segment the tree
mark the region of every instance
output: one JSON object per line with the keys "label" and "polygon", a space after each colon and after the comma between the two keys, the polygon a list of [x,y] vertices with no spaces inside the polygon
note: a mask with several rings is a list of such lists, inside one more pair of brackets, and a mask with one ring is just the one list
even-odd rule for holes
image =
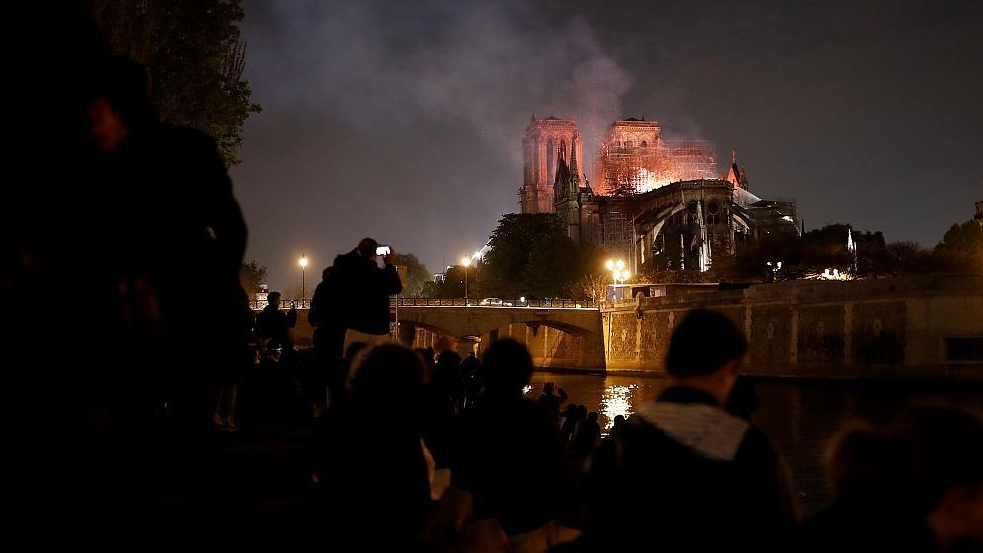
{"label": "tree", "polygon": [[444,297],[440,294],[442,294],[442,282],[438,281],[431,281],[433,280],[427,282],[423,285],[421,293],[421,297],[428,298],[439,298]]}
{"label": "tree", "polygon": [[[463,298],[465,294],[465,275],[463,265],[450,266],[445,272],[443,280],[435,282],[431,281],[426,282],[422,288],[422,293],[423,297],[444,299]],[[468,277],[472,276],[469,272]]]}
{"label": "tree", "polygon": [[961,224],[953,224],[943,237],[942,241],[937,245],[936,249],[946,251],[974,256],[983,254],[983,225],[976,221],[972,220]]}
{"label": "tree", "polygon": [[243,263],[240,272],[240,282],[243,288],[250,298],[254,298],[256,293],[261,291],[260,285],[265,284],[267,276],[267,267],[259,264],[257,261],[253,260],[247,263]]}
{"label": "tree", "polygon": [[524,295],[536,298],[551,298],[562,297],[576,278],[582,276],[577,274],[577,253],[574,242],[566,236],[560,236],[555,238],[547,239],[533,245],[529,255],[529,260],[522,274],[523,293],[514,295]]}
{"label": "tree", "polygon": [[300,283],[290,284],[280,291],[282,295],[283,305],[288,306],[290,301],[294,301],[297,307],[301,307],[301,302],[302,294],[305,299],[311,300],[315,286],[304,286]]}
{"label": "tree", "polygon": [[602,273],[605,253],[598,245],[589,242],[576,243],[567,236],[562,221],[554,214],[505,214],[489,240],[491,248],[478,265],[469,270],[471,296],[511,298],[526,297],[563,297],[578,289],[576,285],[585,275]]}
{"label": "tree", "polygon": [[570,296],[574,299],[588,299],[595,302],[603,300],[606,296],[607,286],[611,284],[611,277],[606,273],[591,273],[583,276],[577,283],[571,287]]}
{"label": "tree", "polygon": [[559,241],[566,238],[560,219],[554,214],[540,213],[542,214],[505,214],[491,235],[490,244],[491,248],[484,258],[485,270],[489,292],[501,297],[518,297],[526,294],[523,283],[532,250],[542,243]]}
{"label": "tree", "polygon": [[891,260],[890,270],[892,275],[899,276],[928,273],[933,271],[936,264],[931,251],[922,248],[917,242],[909,241],[899,241],[886,244],[886,248]]}
{"label": "tree", "polygon": [[431,276],[428,270],[418,259],[413,253],[397,253],[395,257],[397,266],[406,267],[406,282],[403,282],[403,287],[402,296],[411,297],[417,297],[421,296],[425,284],[430,281]]}
{"label": "tree", "polygon": [[971,220],[961,224],[953,224],[943,237],[942,241],[936,246],[934,253],[939,269],[948,272],[952,272],[978,274],[983,272],[983,225],[976,221]]}
{"label": "tree", "polygon": [[114,55],[131,58],[145,65],[151,77],[153,105],[159,118],[167,123],[191,127],[210,135],[215,140],[227,167],[238,162],[237,153],[241,145],[243,124],[250,114],[261,111],[260,105],[250,102],[250,86],[243,78],[245,46],[240,40],[239,24],[244,14],[240,0],[88,0],[90,12],[106,38]]}

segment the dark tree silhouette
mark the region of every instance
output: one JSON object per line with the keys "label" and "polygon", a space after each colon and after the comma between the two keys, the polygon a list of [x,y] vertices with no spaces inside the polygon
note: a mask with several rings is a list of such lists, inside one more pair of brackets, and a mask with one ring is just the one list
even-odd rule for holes
{"label": "dark tree silhouette", "polygon": [[403,283],[403,291],[401,295],[407,297],[416,297],[421,295],[427,282],[429,282],[431,276],[425,265],[423,265],[415,255],[411,253],[396,253],[396,264],[401,267],[406,267],[406,282]]}
{"label": "dark tree silhouette", "polygon": [[91,15],[108,41],[114,55],[131,58],[145,65],[150,72],[154,108],[162,122],[191,127],[210,135],[216,141],[227,167],[238,162],[237,153],[242,141],[243,124],[250,114],[260,111],[260,105],[251,102],[248,82],[243,79],[245,44],[240,41],[239,23],[244,15],[240,0],[88,0]]}
{"label": "dark tree silhouette", "polygon": [[240,270],[240,282],[248,295],[252,298],[260,291],[260,285],[266,283],[267,273],[267,267],[258,263],[257,261],[253,260],[243,264]]}

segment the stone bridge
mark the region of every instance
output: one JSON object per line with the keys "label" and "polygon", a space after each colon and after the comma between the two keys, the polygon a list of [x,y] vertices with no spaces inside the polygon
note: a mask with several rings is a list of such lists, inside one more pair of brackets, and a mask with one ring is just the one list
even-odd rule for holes
{"label": "stone bridge", "polygon": [[[498,338],[510,337],[528,345],[537,367],[591,370],[664,372],[664,358],[675,322],[689,310],[698,307],[720,310],[744,330],[751,343],[745,371],[760,376],[820,378],[909,378],[983,381],[983,276],[934,275],[863,281],[796,281],[755,285],[742,289],[715,289],[606,303],[598,308],[567,307],[535,306],[480,306],[464,306],[464,300],[444,300],[452,305],[399,305],[398,310],[400,341],[419,347],[432,346],[442,335],[457,339],[460,353],[482,349]],[[310,345],[311,329],[302,310],[294,333],[298,346]],[[713,336],[707,336],[707,347],[713,347]]]}
{"label": "stone bridge", "polygon": [[443,335],[457,340],[459,352],[466,353],[474,348],[481,350],[498,338],[510,337],[527,344],[538,367],[604,370],[603,340],[600,313],[597,308],[558,308],[475,306],[398,306],[397,315],[400,327],[400,337],[403,342],[413,342],[415,347],[428,347]]}

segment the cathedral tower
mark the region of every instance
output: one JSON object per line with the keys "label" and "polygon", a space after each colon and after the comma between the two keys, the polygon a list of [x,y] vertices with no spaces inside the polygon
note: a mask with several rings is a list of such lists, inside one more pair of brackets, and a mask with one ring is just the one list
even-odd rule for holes
{"label": "cathedral tower", "polygon": [[554,184],[561,154],[564,160],[575,158],[583,159],[582,142],[574,138],[579,135],[576,121],[553,117],[539,118],[533,116],[527,128],[522,142],[523,154],[523,184],[519,192],[519,201],[522,213],[547,213],[554,212]]}
{"label": "cathedral tower", "polygon": [[582,191],[577,152],[581,149],[581,142],[577,133],[571,136],[569,163],[563,149],[557,150],[558,166],[554,182],[554,207],[556,213],[564,224],[568,236],[575,241],[580,241],[582,236],[583,194],[587,193],[586,189]]}

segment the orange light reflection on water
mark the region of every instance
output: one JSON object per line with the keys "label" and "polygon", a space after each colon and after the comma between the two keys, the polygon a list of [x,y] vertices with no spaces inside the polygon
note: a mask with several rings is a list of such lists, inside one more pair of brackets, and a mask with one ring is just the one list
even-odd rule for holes
{"label": "orange light reflection on water", "polygon": [[621,415],[627,418],[633,413],[632,408],[633,391],[638,388],[638,384],[631,384],[629,385],[609,385],[604,388],[600,402],[600,411],[607,419],[604,429],[609,431],[613,426],[615,417]]}

